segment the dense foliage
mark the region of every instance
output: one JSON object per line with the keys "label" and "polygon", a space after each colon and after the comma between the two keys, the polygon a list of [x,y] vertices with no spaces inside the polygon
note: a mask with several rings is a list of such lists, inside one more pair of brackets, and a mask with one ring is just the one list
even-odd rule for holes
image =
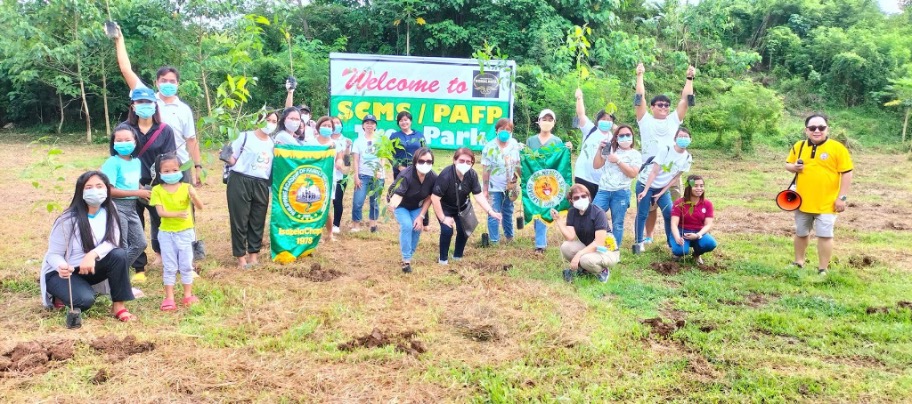
{"label": "dense foliage", "polygon": [[[104,34],[103,22],[110,18],[122,26],[135,71],[150,84],[158,67],[172,64],[182,71],[180,96],[202,117],[213,117],[200,125],[211,139],[226,135],[211,125],[266,106],[279,107],[284,103],[284,78],[293,73],[300,83],[295,101],[310,104],[318,115],[327,111],[328,53],[332,51],[450,57],[505,56],[518,62],[515,115],[520,139],[528,132],[539,108],[550,107],[558,113],[558,131],[571,129],[574,89],[582,86],[590,111],[614,102],[621,120],[631,122],[634,69],[638,62],[647,64],[646,92],[678,98],[688,63],[699,69],[695,86],[698,103],[685,122],[699,133],[708,133],[698,144],[749,149],[759,140],[782,143],[797,135],[794,119],[812,110],[859,111],[843,115],[842,126],[850,135],[880,143],[899,142],[912,105],[912,9],[906,6],[904,14],[886,15],[870,0],[704,0],[692,6],[675,1],[611,0],[317,0],[308,5],[266,0],[113,0],[109,3],[91,0],[5,1],[0,9],[0,22],[11,34],[0,37],[0,93],[0,124],[11,122],[45,131],[71,126],[106,130],[105,124],[125,117],[128,91],[117,68],[112,43]],[[245,77],[246,85],[235,100],[230,98],[238,77]],[[583,39],[588,47],[584,55],[577,46]]]}

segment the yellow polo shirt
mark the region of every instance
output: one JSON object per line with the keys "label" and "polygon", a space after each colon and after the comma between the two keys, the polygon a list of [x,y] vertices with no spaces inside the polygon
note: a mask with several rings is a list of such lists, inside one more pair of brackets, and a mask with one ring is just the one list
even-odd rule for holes
{"label": "yellow polo shirt", "polygon": [[152,188],[150,203],[151,206],[163,206],[164,210],[168,212],[179,212],[183,211],[187,213],[187,218],[161,218],[160,230],[170,232],[178,232],[193,228],[194,226],[191,207],[192,203],[189,192],[190,185],[186,183],[180,183],[176,192],[172,193],[167,191],[161,185],[157,185]]}
{"label": "yellow polo shirt", "polygon": [[840,194],[841,174],[854,170],[853,165],[849,152],[845,146],[837,141],[828,138],[819,145],[815,145],[807,140],[803,140],[794,144],[787,159],[787,163],[795,163],[799,158],[803,160],[804,169],[797,177],[796,191],[801,196],[802,202],[799,210],[806,213],[815,214],[830,214],[835,213],[834,204]]}

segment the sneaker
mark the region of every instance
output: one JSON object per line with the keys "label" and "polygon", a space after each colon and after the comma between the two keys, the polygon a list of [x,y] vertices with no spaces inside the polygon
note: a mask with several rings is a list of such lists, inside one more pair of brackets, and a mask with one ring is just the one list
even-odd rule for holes
{"label": "sneaker", "polygon": [[378,227],[376,226],[371,226],[370,228],[370,232],[372,233],[376,233],[378,229]]}
{"label": "sneaker", "polygon": [[793,261],[789,264],[789,268],[794,269],[803,269],[804,267],[804,265]]}
{"label": "sneaker", "polygon": [[645,248],[643,243],[634,243],[632,247],[632,251],[634,255],[639,255],[643,253]]}
{"label": "sneaker", "polygon": [[452,257],[452,260],[457,262],[462,260],[462,257],[454,257],[456,256]]}
{"label": "sneaker", "polygon": [[653,241],[652,237],[647,237],[643,239],[643,243],[642,244],[644,245],[648,244],[652,244],[653,242]]}
{"label": "sneaker", "polygon": [[544,255],[545,251],[545,249],[543,248],[536,247],[534,251],[537,254]]}
{"label": "sneaker", "polygon": [[610,271],[609,269],[605,269],[599,273],[598,278],[599,282],[604,283],[605,283],[609,280],[610,276]]}
{"label": "sneaker", "polygon": [[564,270],[563,271],[563,280],[568,283],[572,283],[573,274],[571,269],[566,269]]}
{"label": "sneaker", "polygon": [[696,256],[695,260],[697,264],[702,265],[704,265],[704,261],[701,256]]}
{"label": "sneaker", "polygon": [[441,265],[448,265],[448,261],[446,260],[440,260],[437,262]]}
{"label": "sneaker", "polygon": [[335,234],[340,234],[341,232],[340,228],[337,226],[333,226],[332,229],[332,233]]}
{"label": "sneaker", "polygon": [[818,275],[822,276],[826,276],[828,273],[827,269],[821,268],[819,268],[818,271]]}
{"label": "sneaker", "polygon": [[145,273],[146,272],[139,272],[135,273],[132,279],[133,284],[134,283],[145,283],[147,279]]}
{"label": "sneaker", "polygon": [[407,274],[412,273],[412,269],[410,265],[410,263],[403,263],[401,268],[402,272]]}

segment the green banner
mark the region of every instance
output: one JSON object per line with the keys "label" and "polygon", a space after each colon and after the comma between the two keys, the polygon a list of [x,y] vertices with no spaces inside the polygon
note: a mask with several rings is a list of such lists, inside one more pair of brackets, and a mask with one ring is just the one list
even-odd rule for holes
{"label": "green banner", "polygon": [[310,255],[318,245],[331,203],[333,169],[335,150],[331,147],[275,145],[272,173],[272,205],[270,223],[271,255],[274,262],[289,263],[300,257]]}
{"label": "green banner", "polygon": [[488,141],[495,137],[494,126],[499,119],[510,117],[510,101],[406,98],[382,96],[356,96],[332,95],[330,103],[330,115],[341,117],[345,135],[354,139],[362,132],[361,125],[363,117],[369,114],[375,115],[378,120],[378,131],[383,131],[388,136],[400,129],[396,120],[397,113],[408,110],[413,116],[411,129],[423,132],[429,146],[434,149],[445,149],[454,150],[460,147],[468,147],[473,150],[480,151]]}
{"label": "green banner", "polygon": [[547,223],[554,222],[550,212],[553,208],[560,211],[567,210],[570,206],[566,196],[573,181],[571,165],[571,152],[561,144],[535,150],[524,148],[521,156],[522,176],[520,183],[522,190],[524,219],[527,224],[537,217]]}

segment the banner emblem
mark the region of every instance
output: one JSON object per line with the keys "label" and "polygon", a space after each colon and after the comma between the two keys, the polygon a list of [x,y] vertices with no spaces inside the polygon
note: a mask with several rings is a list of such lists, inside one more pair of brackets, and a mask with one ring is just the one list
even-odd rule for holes
{"label": "banner emblem", "polygon": [[280,197],[282,207],[287,216],[296,221],[304,223],[312,222],[321,218],[325,202],[324,196],[327,192],[327,185],[328,179],[324,172],[313,166],[300,166],[286,177],[281,184],[280,188],[281,192]]}
{"label": "banner emblem", "polygon": [[530,199],[539,207],[549,209],[558,206],[570,188],[567,183],[557,170],[551,169],[544,169],[533,174],[527,182],[526,190]]}

